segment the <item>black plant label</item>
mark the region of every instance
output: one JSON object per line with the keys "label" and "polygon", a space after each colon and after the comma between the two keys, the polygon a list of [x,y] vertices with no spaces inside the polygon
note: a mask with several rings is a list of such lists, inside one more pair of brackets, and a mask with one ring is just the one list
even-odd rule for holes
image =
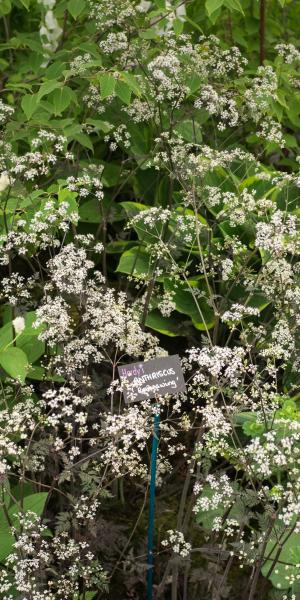
{"label": "black plant label", "polygon": [[179,357],[178,355],[169,356],[156,358],[148,361],[132,363],[127,365],[119,366],[118,369],[119,375],[122,385],[124,397],[126,403],[137,402],[148,399],[157,398],[167,395],[174,395],[186,391],[186,387]]}

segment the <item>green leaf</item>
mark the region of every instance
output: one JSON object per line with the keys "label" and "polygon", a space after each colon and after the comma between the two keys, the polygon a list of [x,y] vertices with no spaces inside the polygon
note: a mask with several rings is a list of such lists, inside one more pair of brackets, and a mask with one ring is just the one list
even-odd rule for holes
{"label": "green leaf", "polygon": [[[137,234],[140,240],[147,243],[156,243],[159,239],[161,235],[164,226],[162,222],[160,221],[155,222],[153,225],[147,224],[144,224],[141,220],[140,224],[135,224],[133,227]],[[127,215],[130,219],[135,216],[152,207],[150,207],[137,202],[126,201],[120,203],[125,210]]]}
{"label": "green leaf", "polygon": [[188,74],[185,80],[185,82],[190,91],[189,95],[193,95],[200,87],[202,83],[202,79],[196,72],[192,75]]}
{"label": "green leaf", "polygon": [[203,35],[203,29],[193,20],[189,17],[190,16],[185,15],[185,21],[189,23],[189,24]]}
{"label": "green leaf", "polygon": [[243,425],[243,430],[245,434],[251,437],[259,437],[265,431],[265,427],[262,423],[246,421]]}
{"label": "green leaf", "polygon": [[29,363],[33,364],[35,362],[45,353],[45,345],[43,341],[38,340],[36,336],[31,336],[25,337],[27,336],[21,337],[16,340],[17,347],[21,349],[26,355]]}
{"label": "green leaf", "polygon": [[170,337],[174,337],[182,335],[178,330],[178,322],[175,318],[171,317],[166,317],[162,315],[158,309],[150,311],[147,317],[145,322],[146,326],[162,334],[166,335]]}
{"label": "green leaf", "polygon": [[[289,537],[287,528],[284,529],[279,521],[277,526],[274,527],[273,533],[265,549],[265,556],[266,560],[261,570],[264,577],[266,577],[275,558],[277,559],[275,565],[269,578],[275,588],[282,590],[288,589],[290,586],[288,579],[292,579],[296,580],[299,573],[300,553],[300,533],[292,533]],[[284,546],[280,549],[281,545]]]}
{"label": "green leaf", "polygon": [[175,35],[180,35],[183,31],[184,26],[184,22],[181,20],[183,19],[175,18],[173,22],[173,28]]}
{"label": "green leaf", "polygon": [[114,241],[107,244],[106,248],[106,252],[109,254],[121,254],[127,250],[135,246],[136,246],[136,240],[131,240],[133,241]]}
{"label": "green leaf", "polygon": [[21,4],[27,9],[25,10],[29,10],[30,4],[30,0],[20,0]]}
{"label": "green leaf", "polygon": [[92,198],[82,204],[79,208],[79,216],[81,221],[89,223],[95,223],[99,224],[102,220],[101,206],[99,200]]}
{"label": "green leaf", "polygon": [[39,365],[35,365],[28,371],[27,376],[27,378],[30,379],[38,381],[54,381],[63,383],[66,380],[61,376],[57,375],[53,374],[54,375],[48,375],[47,372],[44,367],[43,367]]}
{"label": "green leaf", "polygon": [[151,132],[150,127],[146,126],[139,125],[132,123],[128,123],[127,128],[131,136],[131,140],[130,153],[132,153],[137,157],[145,157],[149,153],[151,141]]}
{"label": "green leaf", "polygon": [[113,125],[111,123],[98,119],[94,119],[88,118],[86,121],[87,124],[90,124],[94,126],[94,128],[99,130],[106,134],[113,128]]}
{"label": "green leaf", "polygon": [[125,104],[129,105],[130,103],[132,91],[128,84],[122,81],[123,80],[118,80],[116,84],[115,91],[117,95]]}
{"label": "green leaf", "polygon": [[185,120],[178,123],[175,127],[175,131],[181,135],[183,139],[191,143],[195,143],[197,144],[201,143],[202,139],[201,127],[198,123],[191,120]]}
{"label": "green leaf", "polygon": [[68,10],[72,17],[73,17],[75,21],[80,14],[81,14],[84,9],[86,5],[86,4],[85,0],[69,0],[69,1],[67,5]]}
{"label": "green leaf", "polygon": [[[211,329],[214,325],[214,315],[212,310],[208,305],[205,297],[199,298],[199,282],[193,281],[185,282],[183,281],[174,283],[172,279],[164,278],[164,284],[165,290],[173,293],[173,300],[176,305],[176,310],[181,313],[188,315],[192,320],[194,327],[199,330]],[[195,294],[193,294],[193,288],[195,288]]]}
{"label": "green leaf", "polygon": [[206,0],[205,5],[206,10],[209,17],[216,11],[224,4],[224,0]]}
{"label": "green leaf", "polygon": [[53,111],[55,116],[60,115],[70,104],[72,100],[77,99],[72,89],[66,86],[65,86],[58,89],[56,89],[50,94],[48,99],[53,106]]}
{"label": "green leaf", "polygon": [[67,212],[70,217],[74,212],[77,216],[78,210],[78,206],[76,198],[77,198],[77,193],[75,192],[71,192],[70,190],[63,188],[58,193],[58,200],[59,204],[63,204],[67,205]]}
{"label": "green leaf", "polygon": [[[96,597],[97,593],[96,591],[88,591],[90,592],[85,592],[85,600],[92,600]],[[81,594],[77,593],[76,592],[72,600],[81,600],[82,597]]]}
{"label": "green leaf", "polygon": [[100,86],[101,98],[102,100],[112,95],[113,95],[116,85],[116,80],[111,74],[107,73],[103,74],[102,73],[99,77]]}
{"label": "green leaf", "polygon": [[0,508],[0,541],[1,539],[0,548],[0,562],[3,562],[6,558],[11,552],[13,548],[13,544],[15,540],[12,534],[11,535],[10,527],[7,521],[4,511]]}
{"label": "green leaf", "polygon": [[148,30],[142,31],[139,32],[139,37],[141,37],[143,39],[147,39],[152,40],[150,39],[155,39],[159,36],[158,35],[157,31],[153,28],[149,28]]}
{"label": "green leaf", "polygon": [[132,275],[137,278],[147,279],[152,276],[153,272],[153,267],[151,259],[149,254],[142,248],[134,247],[129,250],[124,252],[121,257],[116,271],[130,275]]}
{"label": "green leaf", "polygon": [[1,0],[0,3],[0,17],[2,17],[10,13],[12,6],[10,0]]}
{"label": "green leaf", "polygon": [[10,321],[0,328],[0,351],[6,347],[7,345],[11,343],[14,337],[14,332],[13,328],[12,321]]}
{"label": "green leaf", "polygon": [[[23,504],[22,508],[24,512],[31,511],[35,513],[36,515],[41,516],[43,512],[48,495],[48,492],[40,492],[32,494],[26,496],[23,500]],[[9,512],[9,516],[14,520],[20,512],[19,506],[15,504],[10,508]]]}
{"label": "green leaf", "polygon": [[142,93],[142,91],[137,77],[131,73],[124,71],[120,73],[121,79],[123,79],[128,85],[132,91],[135,95],[140,96]]}
{"label": "green leaf", "polygon": [[[0,510],[0,538],[1,542],[0,547],[0,562],[4,561],[8,555],[12,552],[15,539],[11,532],[11,530],[6,518],[5,514],[1,508]],[[23,505],[22,509],[24,512],[31,511],[40,516],[42,515],[48,495],[46,492],[42,492],[29,495],[23,499]],[[20,513],[20,505],[14,504],[8,511],[8,516],[14,527],[18,525],[18,516]]]}
{"label": "green leaf", "polygon": [[243,9],[239,0],[224,0],[224,6],[225,6],[230,10],[235,10],[244,14],[244,13]]}
{"label": "green leaf", "polygon": [[21,104],[21,106],[27,118],[27,120],[29,120],[36,110],[39,104],[39,99],[37,94],[27,94],[22,97]]}
{"label": "green leaf", "polygon": [[28,360],[26,355],[24,351],[16,347],[10,346],[5,350],[0,353],[0,363],[3,369],[14,379],[16,379],[24,383],[27,374],[28,368]]}
{"label": "green leaf", "polygon": [[87,148],[93,152],[94,150],[94,148],[92,142],[90,138],[87,134],[81,133],[77,133],[73,135],[73,139],[79,142],[83,147]]}
{"label": "green leaf", "polygon": [[59,82],[54,80],[49,80],[42,83],[36,96],[39,102],[43,97],[48,95],[56,89],[61,87],[63,82]]}
{"label": "green leaf", "polygon": [[121,168],[119,164],[112,163],[105,163],[103,162],[104,169],[102,175],[102,180],[104,187],[111,187],[119,183],[120,178]]}
{"label": "green leaf", "polygon": [[125,210],[128,217],[131,218],[152,207],[150,207],[141,203],[132,201],[125,201],[120,203],[121,205]]}
{"label": "green leaf", "polygon": [[30,368],[27,374],[27,378],[39,381],[43,381],[45,377],[45,369],[42,367],[38,365],[34,365],[34,366]]}
{"label": "green leaf", "polygon": [[[224,516],[225,511],[228,518],[233,518],[239,521],[242,517],[243,507],[236,501],[231,508],[229,514],[227,514],[227,511],[221,503],[218,507],[203,511],[199,511],[196,516],[196,521],[200,524],[206,529],[211,530],[214,522],[215,518]],[[204,485],[201,495],[206,498],[211,499],[215,493],[213,489],[208,485]]]}
{"label": "green leaf", "polygon": [[[42,332],[45,327],[43,325],[34,329],[33,324],[36,319],[36,311],[30,311],[24,315],[25,323],[25,327],[21,334],[16,338],[16,346],[25,352],[30,363],[35,362],[44,352],[44,343],[37,339],[38,335]],[[15,336],[15,334],[11,320],[0,329],[0,351],[4,349],[7,345],[11,344]]]}

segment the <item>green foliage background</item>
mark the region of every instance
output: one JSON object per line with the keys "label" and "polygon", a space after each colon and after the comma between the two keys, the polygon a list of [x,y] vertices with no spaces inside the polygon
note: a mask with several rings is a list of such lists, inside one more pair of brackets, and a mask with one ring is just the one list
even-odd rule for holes
{"label": "green foliage background", "polygon": [[[267,173],[291,173],[297,170],[300,141],[300,93],[290,81],[299,74],[298,67],[283,64],[275,49],[276,44],[283,42],[297,45],[300,31],[300,5],[299,1],[269,0],[190,0],[185,2],[186,15],[171,20],[175,37],[188,32],[195,41],[202,35],[220,37],[222,49],[236,44],[248,60],[245,73],[234,82],[226,81],[227,90],[233,85],[238,101],[242,103],[245,91],[259,64],[272,65],[279,79],[279,93],[268,102],[266,114],[281,123],[284,134],[284,147],[265,141],[258,136],[251,121],[229,131],[218,131],[215,121],[204,108],[192,110],[201,82],[199,74],[182,73],[182,84],[187,86],[185,103],[173,111],[162,113],[160,133],[153,123],[135,123],[123,109],[130,106],[135,99],[146,100],[147,74],[141,65],[132,70],[123,68],[120,61],[102,52],[99,46],[102,34],[94,20],[89,18],[90,6],[86,0],[59,0],[55,6],[55,15],[63,30],[56,49],[46,58],[39,30],[43,17],[43,6],[34,0],[0,0],[0,98],[15,111],[1,132],[3,144],[9,143],[18,156],[27,153],[39,130],[44,129],[66,137],[68,150],[73,152],[75,160],[72,165],[62,156],[50,177],[40,177],[38,189],[32,181],[17,180],[9,197],[1,196],[0,234],[14,229],[16,215],[28,223],[39,210],[42,220],[49,198],[57,205],[67,202],[69,215],[79,220],[67,234],[67,241],[72,241],[74,233],[91,234],[105,246],[100,260],[95,257],[97,269],[101,270],[110,286],[126,292],[133,302],[145,291],[146,301],[141,317],[141,324],[159,337],[161,345],[171,353],[174,349],[182,351],[194,344],[202,345],[203,335],[212,335],[215,344],[223,344],[227,329],[218,320],[208,296],[207,283],[197,269],[201,257],[197,241],[176,240],[176,263],[179,270],[189,273],[175,283],[173,275],[174,259],[157,256],[154,251],[158,239],[172,240],[180,217],[190,216],[182,200],[180,184],[171,178],[167,168],[157,171],[153,158],[157,151],[157,139],[162,130],[174,129],[185,142],[224,150],[238,147],[253,153]],[[46,346],[36,338],[41,330],[32,328],[35,312],[27,312],[25,328],[13,345],[12,321],[15,316],[13,307],[4,302],[1,307],[0,356],[2,376],[39,386],[46,382],[60,382],[59,376],[45,371],[42,359]],[[284,191],[272,183],[260,180],[253,164],[237,160],[230,170],[219,167],[205,175],[204,184],[218,187],[224,191],[239,192],[246,186],[269,198],[292,214],[299,215],[298,191],[290,185],[288,201]],[[246,224],[235,226],[206,206],[196,217],[205,228],[201,234],[201,244],[207,257],[216,242],[222,247],[227,237],[238,236],[247,246],[247,260],[258,273],[269,257],[254,251],[256,215],[252,215]],[[137,46],[151,58],[164,43],[159,29],[168,26],[170,13],[184,3],[155,0],[148,21],[142,15],[132,24]],[[217,280],[210,283],[224,311],[234,301],[246,302],[261,311],[261,323],[272,329],[273,304],[258,291],[250,296],[237,279],[234,285],[227,287]],[[68,190],[66,177],[79,174],[92,162],[101,174],[105,197],[101,203],[91,194],[86,198]],[[3,490],[2,505],[0,512],[1,560],[12,550],[13,538],[4,513],[6,509],[13,525],[17,509],[7,491]],[[299,420],[297,388],[299,378],[287,365],[282,374],[281,391],[293,404],[283,404],[283,410],[292,409],[294,419]],[[168,226],[131,224],[131,219],[150,207],[172,210]],[[25,495],[22,508],[42,515],[48,494],[32,486]],[[107,138],[121,123],[125,123],[132,139],[129,147],[122,141],[115,152],[110,151]],[[282,553],[298,568],[299,533],[293,533]],[[86,98],[90,84],[97,89],[106,110],[100,115],[88,106]],[[237,424],[245,436],[260,435],[259,425],[254,414]],[[171,316],[163,316],[157,307],[164,292],[172,292],[175,309]],[[274,589],[263,587],[264,597],[275,598],[277,584],[282,585],[284,574],[280,566],[270,577]],[[83,72],[76,72],[70,65],[77,56],[90,55]],[[46,259],[41,251],[33,246],[29,257],[34,261],[37,256],[41,266]],[[272,560],[277,542],[270,539],[268,549]],[[28,276],[28,265],[15,258],[17,265]],[[204,530],[211,525],[200,516],[196,518]],[[238,598],[239,579],[236,575],[234,597]],[[112,582],[111,598],[119,592]],[[134,518],[129,511],[124,518],[131,522]],[[268,569],[263,565],[262,574],[268,577]],[[11,159],[7,151],[7,169]],[[145,522],[139,526],[145,534]]]}

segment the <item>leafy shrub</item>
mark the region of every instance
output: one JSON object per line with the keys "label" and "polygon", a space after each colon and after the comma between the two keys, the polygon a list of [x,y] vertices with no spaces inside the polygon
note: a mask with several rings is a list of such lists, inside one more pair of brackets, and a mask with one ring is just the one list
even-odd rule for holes
{"label": "leafy shrub", "polygon": [[188,393],[159,399],[161,420],[157,480],[155,597],[160,598],[241,598],[241,586],[245,598],[299,598],[299,560],[299,273],[298,195],[299,183],[299,65],[297,3],[226,0],[193,0],[189,3],[100,0],[5,0],[1,1],[0,160],[0,231],[1,294],[0,363],[1,367],[0,474],[1,592],[5,600],[84,600],[103,597],[145,598],[147,514],[150,448],[154,407],[150,401],[125,405],[117,372],[118,365],[179,352]]}

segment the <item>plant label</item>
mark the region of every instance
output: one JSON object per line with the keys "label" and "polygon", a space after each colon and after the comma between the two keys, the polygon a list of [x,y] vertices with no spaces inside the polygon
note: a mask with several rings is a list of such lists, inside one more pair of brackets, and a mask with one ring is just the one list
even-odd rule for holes
{"label": "plant label", "polygon": [[160,357],[144,362],[138,362],[118,367],[118,371],[123,388],[124,397],[126,403],[137,402],[148,399],[155,398],[169,394],[172,395],[186,391],[186,387],[180,362],[179,355],[171,355],[173,356]]}

